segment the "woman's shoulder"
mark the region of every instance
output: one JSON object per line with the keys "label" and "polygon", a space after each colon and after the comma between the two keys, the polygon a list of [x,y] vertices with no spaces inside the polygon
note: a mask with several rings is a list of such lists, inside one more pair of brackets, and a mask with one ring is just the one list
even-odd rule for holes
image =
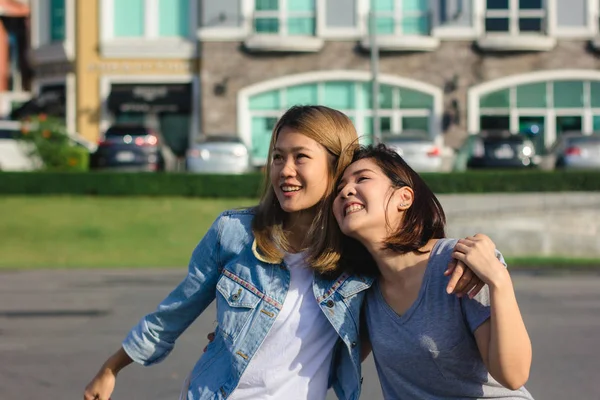
{"label": "woman's shoulder", "polygon": [[221,212],[217,218],[216,217],[215,225],[221,233],[230,234],[237,232],[247,232],[251,231],[252,223],[256,213],[254,206],[249,208],[231,209]]}

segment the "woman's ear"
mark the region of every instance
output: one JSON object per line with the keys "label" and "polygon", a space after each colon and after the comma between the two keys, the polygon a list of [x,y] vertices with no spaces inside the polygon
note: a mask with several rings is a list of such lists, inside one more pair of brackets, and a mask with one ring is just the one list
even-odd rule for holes
{"label": "woman's ear", "polygon": [[401,212],[401,211],[405,211],[412,206],[414,199],[414,193],[412,189],[408,186],[404,186],[396,190],[395,194],[397,210]]}

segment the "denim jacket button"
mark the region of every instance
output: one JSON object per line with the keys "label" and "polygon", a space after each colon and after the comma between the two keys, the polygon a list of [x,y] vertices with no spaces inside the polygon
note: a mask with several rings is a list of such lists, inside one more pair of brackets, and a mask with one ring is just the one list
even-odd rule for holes
{"label": "denim jacket button", "polygon": [[334,303],[333,300],[328,300],[326,304],[327,307],[332,308],[334,307]]}
{"label": "denim jacket button", "polygon": [[355,348],[357,344],[356,342],[352,342],[351,345],[352,348]]}

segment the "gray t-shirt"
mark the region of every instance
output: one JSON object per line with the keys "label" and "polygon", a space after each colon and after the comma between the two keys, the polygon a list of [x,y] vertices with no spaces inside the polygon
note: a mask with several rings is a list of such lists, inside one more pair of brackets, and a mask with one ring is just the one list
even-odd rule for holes
{"label": "gray t-shirt", "polygon": [[[490,317],[490,300],[487,285],[474,299],[462,298],[447,294],[445,288],[449,279],[443,273],[451,259],[451,255],[457,239],[441,239],[434,245],[423,279],[418,297],[412,306],[400,317],[386,302],[377,283],[367,294],[366,311],[366,321],[376,366],[385,399],[405,400],[428,399],[534,399],[525,388],[514,391],[507,389],[494,380],[487,370],[479,353],[473,333],[478,327]],[[498,258],[504,263],[502,255],[497,251]]]}

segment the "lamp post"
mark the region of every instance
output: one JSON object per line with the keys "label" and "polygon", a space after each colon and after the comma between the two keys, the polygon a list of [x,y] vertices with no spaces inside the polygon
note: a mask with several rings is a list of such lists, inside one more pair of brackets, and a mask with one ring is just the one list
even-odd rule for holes
{"label": "lamp post", "polygon": [[372,131],[372,138],[373,144],[381,143],[381,131],[379,115],[379,92],[380,94],[378,77],[379,71],[379,52],[376,31],[376,20],[374,11],[370,11],[369,16],[369,40],[370,48],[371,70],[372,96],[372,118],[373,122]]}

